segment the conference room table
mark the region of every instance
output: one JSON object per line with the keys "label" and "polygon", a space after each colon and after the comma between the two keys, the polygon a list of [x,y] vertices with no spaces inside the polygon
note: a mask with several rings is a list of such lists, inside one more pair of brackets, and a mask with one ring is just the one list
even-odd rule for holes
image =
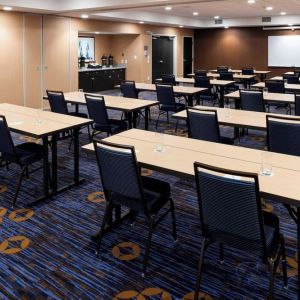
{"label": "conference room table", "polygon": [[[271,80],[276,80],[277,81],[284,80],[283,76],[276,76],[271,78],[269,79]],[[300,77],[299,79],[299,85],[300,83]]]}
{"label": "conference room table", "polygon": [[[271,161],[273,169],[273,176],[265,176],[261,175],[261,166],[263,154],[265,151],[241,147],[208,142],[194,139],[164,134],[158,135],[154,132],[132,129],[105,139],[103,140],[119,144],[130,145],[135,147],[137,159],[141,167],[143,167],[167,174],[183,177],[194,178],[194,167],[193,165],[195,161],[230,170],[255,173],[259,174],[259,178],[260,192],[262,197],[284,204],[296,206],[297,227],[298,273],[298,281],[300,284],[300,187],[299,183],[300,173],[300,157],[275,153],[271,153]],[[83,149],[90,153],[94,153],[94,148],[93,144],[83,146]],[[164,151],[161,152],[155,151],[157,144],[164,144]],[[300,285],[299,283],[298,298],[300,295]],[[195,206],[195,215],[199,209]]]}
{"label": "conference room table", "polygon": [[[185,86],[174,86],[173,89],[174,93],[184,96],[186,99],[187,97],[187,102],[189,106],[193,106],[193,99],[196,95],[200,94],[205,91],[207,91],[207,88],[201,88]],[[136,90],[137,88],[138,92],[147,91],[152,92],[156,92],[156,86],[155,84],[141,83],[136,83]]]}
{"label": "conference room table", "polygon": [[[32,205],[37,203],[49,197],[69,188],[74,185],[79,185],[80,181],[79,172],[79,131],[80,127],[90,124],[93,120],[54,113],[12,104],[2,103],[0,106],[0,114],[5,116],[10,130],[17,133],[37,139],[41,139],[42,141],[44,155],[43,158],[43,195],[31,204]],[[57,142],[59,133],[67,131],[65,130],[72,130],[74,138],[74,167],[73,182],[58,189],[57,172],[58,174],[57,151]],[[49,137],[51,137],[52,161],[52,190],[50,193],[49,184],[49,176],[48,172],[49,168],[48,154]]]}
{"label": "conference room table", "polygon": [[[285,84],[285,89],[290,91],[293,92],[300,92],[300,83],[298,84],[289,84],[285,83],[284,86]],[[259,89],[264,89],[265,87],[265,82],[261,82],[251,85],[251,87]]]}
{"label": "conference room table", "polygon": [[[124,112],[127,117],[129,125],[129,128],[135,128],[137,124],[136,123],[137,115],[140,110],[145,109],[144,119],[145,121],[145,129],[148,130],[149,124],[149,113],[150,107],[156,106],[160,103],[158,101],[146,100],[139,99],[129,98],[118,96],[101,95],[104,97],[106,108],[110,109]],[[78,105],[86,105],[85,96],[83,92],[75,92],[70,92],[64,93],[66,103],[70,103],[76,105],[76,109],[78,112]],[[100,96],[98,94],[85,93],[91,95]]]}

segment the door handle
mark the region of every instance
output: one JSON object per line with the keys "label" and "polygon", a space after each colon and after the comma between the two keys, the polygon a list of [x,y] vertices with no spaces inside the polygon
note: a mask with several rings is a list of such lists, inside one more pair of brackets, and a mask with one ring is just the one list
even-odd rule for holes
{"label": "door handle", "polygon": [[159,63],[162,64],[163,62],[163,60],[160,60]]}

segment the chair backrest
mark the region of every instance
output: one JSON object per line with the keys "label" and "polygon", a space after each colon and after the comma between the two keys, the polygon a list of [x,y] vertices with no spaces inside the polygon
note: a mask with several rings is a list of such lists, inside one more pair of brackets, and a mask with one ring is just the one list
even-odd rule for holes
{"label": "chair backrest", "polygon": [[266,80],[265,83],[266,87],[268,88],[268,92],[271,93],[285,93],[285,88],[284,81],[282,80]]}
{"label": "chair backrest", "polygon": [[240,94],[241,106],[242,110],[254,111],[261,112],[265,112],[265,107],[263,99],[263,93],[260,91],[244,90],[240,90]]}
{"label": "chair backrest", "polygon": [[186,109],[187,113],[188,135],[190,138],[202,140],[212,142],[220,142],[220,134],[217,114],[217,110],[210,110],[188,107]]}
{"label": "chair backrest", "polygon": [[206,77],[207,75],[207,71],[205,70],[196,70],[195,73],[195,77],[198,76],[202,76]]}
{"label": "chair backrest", "polygon": [[57,113],[64,114],[68,114],[68,111],[64,96],[63,92],[59,91],[52,91],[48,90],[46,91],[47,93],[48,99],[51,111]]}
{"label": "chair backrest", "polygon": [[244,67],[246,68],[242,68],[242,74],[245,75],[254,75],[254,68],[252,67]]}
{"label": "chair backrest", "polygon": [[205,76],[195,76],[194,81],[195,79],[194,87],[205,88],[211,88],[210,81],[209,77]]}
{"label": "chair backrest", "polygon": [[286,79],[288,84],[300,84],[299,77],[295,75],[289,75],[285,74],[284,73],[283,78]]}
{"label": "chair backrest", "polygon": [[263,215],[261,207],[261,202],[259,194],[259,183],[257,174],[245,173],[226,170],[195,162],[194,165],[198,196],[199,205],[203,236],[212,241],[218,242],[259,256],[266,260],[267,256],[267,250],[263,222]]}
{"label": "chair backrest", "polygon": [[14,145],[7,123],[5,116],[1,115],[0,116],[0,153],[2,153],[2,155],[7,156],[10,158],[12,158],[16,157],[16,154]]}
{"label": "chair backrest", "polygon": [[294,69],[294,75],[300,77],[300,69],[296,69],[295,71]]}
{"label": "chair backrest", "polygon": [[162,74],[162,84],[171,85],[176,85],[176,82],[175,75],[171,74]]}
{"label": "chair backrest", "polygon": [[109,130],[110,128],[110,124],[104,98],[103,96],[97,95],[85,94],[85,96],[89,118],[93,120],[95,124],[102,126],[107,129]]}
{"label": "chair backrest", "polygon": [[300,156],[300,118],[292,118],[279,116],[275,116],[267,115],[267,135],[268,147],[269,151],[291,155]]}
{"label": "chair backrest", "polygon": [[295,94],[295,114],[296,116],[300,116],[300,96],[299,94]]}
{"label": "chair backrest", "polygon": [[143,194],[142,184],[137,161],[134,147],[110,143],[108,142],[94,140],[93,141],[104,192],[107,201],[117,204],[126,206],[138,212],[147,212]]}
{"label": "chair backrest", "polygon": [[157,100],[159,101],[160,105],[169,106],[174,106],[175,108],[176,101],[175,103],[175,98],[172,85],[165,85],[157,84],[156,86]]}
{"label": "chair backrest", "polygon": [[219,79],[222,80],[232,81],[234,80],[233,73],[231,72],[220,72],[220,76]]}
{"label": "chair backrest", "polygon": [[217,68],[217,72],[220,72],[218,73],[223,72],[228,72],[229,68],[230,67],[224,66],[218,66]]}
{"label": "chair backrest", "polygon": [[120,87],[121,92],[123,95],[123,97],[132,98],[138,98],[138,92],[136,88],[135,81],[123,80],[122,82],[121,80]]}

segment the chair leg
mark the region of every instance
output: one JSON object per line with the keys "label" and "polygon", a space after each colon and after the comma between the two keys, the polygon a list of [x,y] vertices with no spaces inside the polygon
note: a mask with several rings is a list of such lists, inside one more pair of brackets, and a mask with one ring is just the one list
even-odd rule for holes
{"label": "chair leg", "polygon": [[173,236],[175,243],[177,240],[177,234],[176,225],[175,210],[174,202],[172,198],[170,198],[170,206],[171,210],[172,224],[173,232]]}
{"label": "chair leg", "polygon": [[283,235],[281,238],[281,251],[282,263],[283,279],[285,288],[289,287],[288,286],[287,269],[286,257],[285,250],[285,243]]}
{"label": "chair leg", "polygon": [[162,113],[160,111],[156,122],[156,128],[157,130],[159,120]]}
{"label": "chair leg", "polygon": [[176,121],[175,131],[177,134],[178,124],[179,120]]}
{"label": "chair leg", "polygon": [[26,167],[22,167],[22,170],[19,178],[16,192],[14,197],[13,202],[12,208],[16,207],[15,206],[16,201],[19,193],[22,181],[24,176],[26,172]]}
{"label": "chair leg", "polygon": [[169,124],[169,112],[167,110],[167,124]]}
{"label": "chair leg", "polygon": [[152,215],[149,220],[149,227],[148,238],[146,244],[144,260],[143,264],[142,273],[142,277],[144,277],[146,273],[148,262],[151,245],[152,234],[153,232],[155,221],[155,215]]}
{"label": "chair leg", "polygon": [[206,238],[204,238],[201,246],[201,250],[199,260],[198,267],[198,271],[195,290],[194,296],[194,300],[198,300],[199,296],[200,287],[201,279],[202,267],[203,263],[204,253],[206,246]]}
{"label": "chair leg", "polygon": [[110,218],[112,211],[112,205],[109,203],[107,203],[105,211],[102,222],[99,234],[97,241],[96,249],[95,253],[98,257],[100,252],[101,243],[104,233],[105,226]]}
{"label": "chair leg", "polygon": [[224,261],[224,248],[223,244],[220,244],[220,259],[222,265]]}
{"label": "chair leg", "polygon": [[71,147],[74,140],[73,133],[72,131],[71,138],[69,144],[68,150],[71,151]]}
{"label": "chair leg", "polygon": [[90,129],[90,125],[87,125],[88,133],[89,140],[91,140],[91,134]]}
{"label": "chair leg", "polygon": [[273,299],[273,293],[274,279],[276,270],[275,265],[275,260],[271,259],[269,261],[270,269],[269,286],[269,291],[268,298],[266,299],[270,300]]}

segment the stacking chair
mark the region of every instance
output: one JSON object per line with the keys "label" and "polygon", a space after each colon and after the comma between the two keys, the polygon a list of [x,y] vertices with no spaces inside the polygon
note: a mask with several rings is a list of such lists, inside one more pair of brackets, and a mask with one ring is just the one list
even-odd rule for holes
{"label": "stacking chair", "polygon": [[205,88],[207,88],[207,91],[200,93],[197,97],[197,104],[203,103],[204,100],[212,101],[213,102],[213,106],[218,100],[218,94],[213,92],[213,87],[210,83],[210,79],[206,76],[195,76],[195,80],[194,87]]}
{"label": "stacking chair", "polygon": [[[244,67],[246,68],[242,68],[242,75],[255,75],[254,68],[252,67]],[[257,83],[257,80],[254,78],[250,80],[249,83],[251,85]]]}
{"label": "stacking chair", "polygon": [[[266,88],[267,88],[269,93],[285,93],[285,85],[283,80],[266,80],[265,83]],[[270,106],[276,106],[276,108],[283,107],[287,108],[287,112],[291,112],[291,108],[289,104],[283,105],[278,105],[278,103],[270,103],[270,101],[267,105],[269,112]]]}
{"label": "stacking chair", "polygon": [[115,134],[128,129],[127,122],[123,120],[109,119],[105,103],[104,97],[99,95],[95,95],[85,94],[86,103],[89,115],[89,118],[95,122],[91,125],[93,130],[91,137],[91,141],[94,136],[102,132],[106,132],[107,136]]}
{"label": "stacking chair", "polygon": [[187,118],[188,134],[189,138],[197,139],[212,142],[228,144],[233,144],[233,139],[226,137],[222,137],[220,134],[217,112],[216,110],[211,110],[196,108],[187,107]]}
{"label": "stacking chair", "polygon": [[207,75],[207,71],[205,70],[196,70],[195,73],[195,77],[199,76],[203,76],[206,77]]}
{"label": "stacking chair", "polygon": [[203,239],[200,253],[198,271],[194,299],[198,299],[202,272],[204,255],[207,247],[213,243],[219,243],[221,262],[224,262],[224,246],[234,248],[247,254],[258,257],[262,262],[270,267],[269,292],[268,299],[273,299],[273,293],[274,277],[281,257],[282,259],[282,264],[284,285],[287,287],[287,273],[284,238],[280,231],[279,220],[276,215],[262,211],[258,175],[250,173],[231,171],[195,162],[194,166],[198,197],[202,233]]}
{"label": "stacking chair", "polygon": [[[76,117],[87,118],[87,114],[78,112],[69,112],[67,106],[64,95],[64,93],[60,91],[54,91],[46,90],[47,94],[50,107],[50,108],[52,112],[62,114],[74,116]],[[70,150],[73,139],[73,134],[68,131],[68,132],[62,134],[59,138],[59,139],[63,139],[71,137],[71,138],[69,146],[69,150]],[[89,124],[87,127],[89,136],[90,138],[90,133]]]}
{"label": "stacking chair", "polygon": [[261,91],[245,90],[240,90],[240,94],[241,108],[243,110],[253,111],[260,112],[265,112],[265,107],[263,99],[263,94]]}
{"label": "stacking chair", "polygon": [[23,143],[15,146],[12,139],[7,123],[5,116],[0,116],[0,139],[1,141],[0,146],[0,150],[2,159],[6,162],[6,166],[8,169],[8,163],[13,163],[17,165],[21,168],[21,173],[18,179],[17,188],[14,196],[13,203],[12,207],[14,208],[16,203],[21,186],[24,177],[42,168],[42,166],[35,169],[29,172],[29,167],[33,164],[43,159],[43,146],[35,143],[29,142]]}
{"label": "stacking chair", "polygon": [[162,84],[171,85],[175,86],[176,84],[176,82],[175,75],[171,74],[162,74]]}
{"label": "stacking chair", "polygon": [[224,72],[228,72],[229,71],[229,67],[225,66],[218,66],[217,69],[218,74],[219,73]]}
{"label": "stacking chair", "polygon": [[300,69],[296,69],[295,71],[294,69],[294,75],[298,77],[300,77]]}
{"label": "stacking chair", "polygon": [[[157,84],[156,86],[157,98],[158,102],[159,100],[159,113],[156,124],[156,128],[157,128],[160,116],[166,113],[167,115],[167,121],[169,124],[169,112],[178,112],[184,109],[185,105],[181,103],[177,103],[175,99],[175,97],[172,85],[161,85]],[[176,131],[177,129],[178,121],[177,120],[176,127]]]}
{"label": "stacking chair", "polygon": [[300,96],[299,94],[295,94],[295,114],[296,116],[300,116]]}
{"label": "stacking chair", "polygon": [[286,81],[287,79],[287,83],[290,84],[300,84],[299,77],[295,75],[288,75],[284,74],[283,77]]}
{"label": "stacking chair", "polygon": [[135,81],[124,80],[122,81],[121,82],[121,87],[120,87],[123,97],[132,98],[138,99],[138,92],[136,88]]}
{"label": "stacking chair", "polygon": [[[174,208],[174,204],[171,196],[169,184],[160,180],[149,177],[141,176],[139,166],[137,162],[134,146],[119,145],[102,141],[100,142],[94,141],[94,145],[105,197],[107,204],[97,242],[96,253],[98,256],[100,252],[101,243],[104,233],[105,225],[110,221],[113,208],[123,206],[127,207],[134,213],[138,213],[143,215],[149,220],[149,228],[142,271],[142,277],[146,274],[153,230],[168,213],[171,213],[172,218],[173,234],[174,240],[177,241],[176,225]],[[169,201],[171,207],[158,219],[157,217],[159,212]]]}
{"label": "stacking chair", "polygon": [[[219,73],[220,75],[219,79],[221,80],[228,81],[234,81],[233,73],[231,72],[221,72]],[[228,86],[225,87],[226,93],[227,93],[238,90],[240,88],[235,84],[233,83],[232,85]]]}

